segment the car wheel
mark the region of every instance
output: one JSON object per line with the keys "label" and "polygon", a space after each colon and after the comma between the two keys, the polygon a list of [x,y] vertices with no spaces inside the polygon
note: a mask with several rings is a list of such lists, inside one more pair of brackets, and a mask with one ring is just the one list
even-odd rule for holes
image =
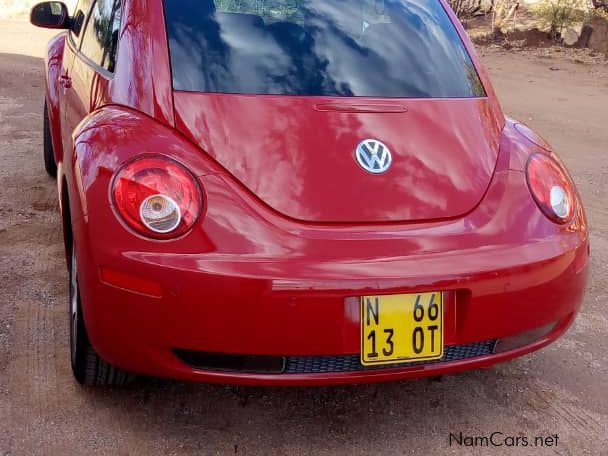
{"label": "car wheel", "polygon": [[72,247],[71,251],[70,284],[70,304],[69,308],[70,326],[70,346],[72,371],[77,381],[82,385],[99,386],[116,386],[125,384],[133,379],[134,375],[117,368],[109,364],[98,355],[90,343],[82,314],[82,309],[78,278],[78,272],[76,256]]}
{"label": "car wheel", "polygon": [[53,147],[51,135],[50,124],[47,101],[45,99],[44,108],[44,115],[43,138],[43,143],[44,163],[46,171],[51,177],[55,178],[57,174],[57,165],[56,165]]}

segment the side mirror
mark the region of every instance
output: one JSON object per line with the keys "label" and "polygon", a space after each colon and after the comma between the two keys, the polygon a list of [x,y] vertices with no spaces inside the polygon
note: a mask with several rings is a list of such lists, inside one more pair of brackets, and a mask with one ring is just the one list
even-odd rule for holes
{"label": "side mirror", "polygon": [[70,26],[70,18],[68,8],[63,2],[55,1],[48,1],[37,4],[32,8],[30,16],[30,22],[34,25],[40,27],[54,29],[68,29]]}

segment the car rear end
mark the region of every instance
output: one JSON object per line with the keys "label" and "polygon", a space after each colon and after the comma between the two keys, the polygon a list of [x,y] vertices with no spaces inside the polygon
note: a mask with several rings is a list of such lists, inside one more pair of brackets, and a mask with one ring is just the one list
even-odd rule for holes
{"label": "car rear end", "polygon": [[[184,1],[164,2],[174,87],[175,131],[133,112],[127,116],[149,134],[144,138],[91,129],[81,140],[88,145],[102,140],[116,149],[102,152],[114,160],[86,171],[87,216],[76,228],[82,247],[82,293],[89,336],[95,349],[109,362],[130,371],[188,380],[265,384],[312,384],[381,381],[437,374],[484,366],[538,349],[561,335],[573,321],[581,301],[587,274],[588,238],[585,216],[574,186],[558,159],[505,118],[463,32],[446,5],[425,0],[360,2],[353,1],[241,2]],[[391,157],[377,166],[358,154],[365,144],[381,144]],[[118,109],[106,111],[104,121],[124,122],[125,114]],[[540,153],[539,164],[530,181],[529,159]],[[552,175],[549,187],[537,183]]]}

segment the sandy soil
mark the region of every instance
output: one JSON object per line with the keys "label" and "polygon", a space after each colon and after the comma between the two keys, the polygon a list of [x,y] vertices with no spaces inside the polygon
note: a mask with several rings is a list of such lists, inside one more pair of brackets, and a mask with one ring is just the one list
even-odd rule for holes
{"label": "sandy soil", "polygon": [[[0,19],[11,18],[20,18],[28,16],[31,9],[35,4],[39,3],[39,0],[0,0]],[[76,0],[62,0],[72,12],[76,4]]]}
{"label": "sandy soil", "polygon": [[[67,286],[54,181],[45,176],[42,165],[41,140],[43,89],[42,56],[47,35],[13,21],[2,21],[0,33],[0,455],[139,454],[418,454],[607,454],[608,392],[606,385],[608,370],[608,209],[608,66],[553,49],[512,53],[487,47],[481,51],[506,111],[534,127],[553,143],[569,166],[584,198],[592,230],[592,280],[581,314],[568,334],[544,351],[490,369],[430,380],[374,385],[312,389],[225,387],[146,380],[121,390],[95,390],[78,387],[71,378],[68,356]],[[550,448],[474,448],[449,446],[449,433],[481,436],[497,431],[507,436],[558,436],[558,445]]]}

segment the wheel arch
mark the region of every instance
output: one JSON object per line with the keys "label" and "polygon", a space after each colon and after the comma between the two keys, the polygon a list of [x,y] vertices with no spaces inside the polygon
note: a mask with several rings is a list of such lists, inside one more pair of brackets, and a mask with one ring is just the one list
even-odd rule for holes
{"label": "wheel arch", "polygon": [[59,182],[60,189],[59,194],[60,213],[62,225],[63,236],[66,264],[69,271],[71,267],[70,257],[73,246],[73,232],[72,227],[70,206],[68,184],[64,174]]}
{"label": "wheel arch", "polygon": [[124,106],[114,105],[107,105],[90,114],[76,128],[74,134],[74,148],[70,158],[60,165],[61,172],[66,174],[70,193],[72,221],[87,220],[89,213],[94,214],[97,207],[109,205],[109,186],[113,175],[126,163],[139,157],[152,154],[166,156],[183,164],[196,176],[221,173],[222,168],[203,151],[174,129],[145,114]]}

